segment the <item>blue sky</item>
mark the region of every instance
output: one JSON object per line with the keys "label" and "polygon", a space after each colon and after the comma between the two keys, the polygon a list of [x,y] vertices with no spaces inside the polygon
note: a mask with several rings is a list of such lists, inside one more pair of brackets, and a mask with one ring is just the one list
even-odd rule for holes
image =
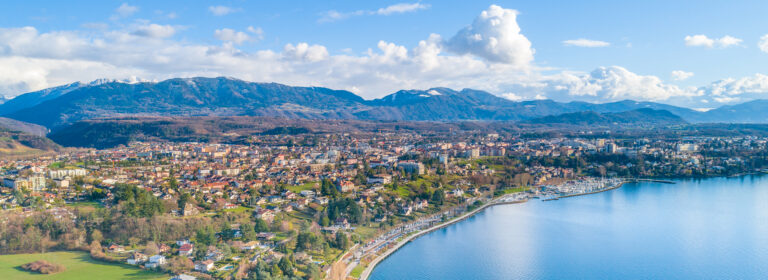
{"label": "blue sky", "polygon": [[579,100],[601,102],[628,99],[655,101],[697,108],[709,108],[761,98],[768,92],[768,36],[763,49],[759,46],[768,29],[764,15],[768,1],[433,1],[407,2],[397,1],[73,1],[31,1],[6,1],[0,12],[0,94],[11,95],[67,83],[101,78],[158,80],[173,77],[225,75],[257,82],[278,82],[296,85],[317,85],[350,90],[368,98],[377,98],[402,88],[426,88],[439,86],[479,88],[515,100],[549,98],[561,101]]}

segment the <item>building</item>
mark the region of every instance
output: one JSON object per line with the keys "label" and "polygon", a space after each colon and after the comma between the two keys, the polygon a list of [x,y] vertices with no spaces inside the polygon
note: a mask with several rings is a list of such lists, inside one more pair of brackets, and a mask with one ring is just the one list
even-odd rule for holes
{"label": "building", "polygon": [[337,189],[341,192],[348,192],[353,191],[355,190],[355,186],[354,183],[348,180],[339,180],[336,185]]}
{"label": "building", "polygon": [[425,172],[425,168],[424,164],[419,162],[413,161],[402,161],[398,163],[398,167],[402,169],[407,173],[416,173],[422,176]]}
{"label": "building", "polygon": [[196,280],[196,277],[190,275],[184,274],[180,274],[176,276],[175,276],[169,279],[172,280]]}
{"label": "building", "polygon": [[194,269],[198,271],[205,272],[207,272],[213,270],[214,266],[214,261],[212,260],[204,260],[206,261],[201,261],[195,262]]}
{"label": "building", "polygon": [[164,256],[160,255],[154,255],[150,257],[147,263],[145,263],[145,267],[148,268],[156,268],[166,264],[166,259]]}
{"label": "building", "polygon": [[8,178],[3,179],[3,185],[6,187],[16,189],[26,189],[31,191],[38,192],[44,190],[46,186],[46,181],[44,177],[40,176],[32,176],[25,178],[14,178],[16,179]]}
{"label": "building", "polygon": [[680,153],[693,153],[697,151],[698,151],[698,144],[682,143],[677,145],[677,151]]}
{"label": "building", "polygon": [[386,184],[391,183],[391,175],[381,174],[383,175],[375,175],[367,178],[367,183],[370,184]]}
{"label": "building", "polygon": [[192,254],[194,250],[194,246],[192,244],[186,243],[182,245],[181,246],[179,250],[179,255],[184,256],[188,256]]}
{"label": "building", "polygon": [[50,170],[49,172],[49,176],[53,179],[62,179],[68,177],[84,176],[88,173],[85,169],[79,168],[73,168],[69,169],[64,169]]}

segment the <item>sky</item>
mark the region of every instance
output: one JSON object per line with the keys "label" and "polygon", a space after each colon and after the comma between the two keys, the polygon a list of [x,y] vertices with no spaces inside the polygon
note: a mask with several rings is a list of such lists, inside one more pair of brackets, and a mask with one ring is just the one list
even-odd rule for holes
{"label": "sky", "polygon": [[417,1],[139,1],[72,1],[8,0],[0,11],[0,95],[11,96],[78,81],[87,82],[101,78],[131,81],[157,81],[174,77],[225,76],[256,82],[275,82],[298,86],[319,86],[349,90],[367,99],[379,98],[401,89],[425,89],[436,87],[481,89],[512,100],[552,99],[558,101],[610,102],[629,99],[705,109],[768,97],[768,20],[763,16],[768,9],[767,1]]}

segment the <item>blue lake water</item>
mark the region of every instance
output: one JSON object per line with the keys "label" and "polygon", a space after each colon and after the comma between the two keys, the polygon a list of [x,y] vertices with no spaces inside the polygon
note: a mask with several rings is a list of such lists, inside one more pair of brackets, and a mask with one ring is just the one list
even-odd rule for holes
{"label": "blue lake water", "polygon": [[748,176],[736,178],[718,178],[698,180],[681,180],[674,184],[650,183],[631,183],[613,191],[546,202],[534,200],[521,204],[494,206],[464,221],[421,237],[408,244],[380,263],[369,278],[374,280],[401,279],[762,279],[768,279],[768,176]]}

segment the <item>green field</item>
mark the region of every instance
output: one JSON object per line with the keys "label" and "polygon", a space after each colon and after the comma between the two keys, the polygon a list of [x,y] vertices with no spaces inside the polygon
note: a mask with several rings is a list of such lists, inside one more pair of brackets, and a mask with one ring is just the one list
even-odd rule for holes
{"label": "green field", "polygon": [[[53,252],[42,254],[30,254],[0,255],[0,279],[14,279],[18,280],[29,279],[168,279],[170,276],[163,274],[142,270],[132,266],[115,264],[93,260],[88,253],[82,252]],[[46,260],[52,263],[63,265],[66,269],[65,271],[50,275],[37,274],[21,270],[18,266],[38,260]]]}

